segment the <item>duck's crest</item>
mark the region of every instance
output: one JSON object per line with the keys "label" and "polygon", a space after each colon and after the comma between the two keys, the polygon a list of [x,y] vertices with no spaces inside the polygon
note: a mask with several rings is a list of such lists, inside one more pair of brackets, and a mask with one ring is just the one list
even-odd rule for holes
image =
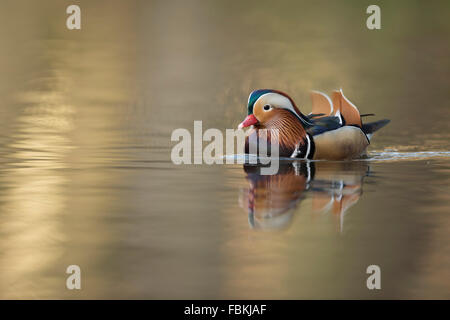
{"label": "duck's crest", "polygon": [[254,91],[249,95],[248,102],[248,107],[247,105],[248,111],[248,115],[253,114],[253,108],[256,101],[264,94],[274,92],[272,89],[259,89]]}

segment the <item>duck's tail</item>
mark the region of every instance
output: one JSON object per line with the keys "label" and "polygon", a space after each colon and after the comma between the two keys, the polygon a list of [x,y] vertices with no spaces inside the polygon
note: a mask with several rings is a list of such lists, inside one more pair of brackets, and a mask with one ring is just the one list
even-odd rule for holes
{"label": "duck's tail", "polygon": [[373,133],[377,131],[389,123],[391,121],[388,119],[382,119],[384,120],[373,121],[375,122],[366,123],[362,124],[362,131],[370,138],[373,134]]}

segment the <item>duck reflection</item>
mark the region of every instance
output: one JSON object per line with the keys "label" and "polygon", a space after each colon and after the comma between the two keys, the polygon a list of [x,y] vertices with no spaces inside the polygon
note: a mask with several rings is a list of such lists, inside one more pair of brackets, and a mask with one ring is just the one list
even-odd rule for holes
{"label": "duck reflection", "polygon": [[268,230],[281,229],[288,227],[300,202],[307,198],[311,198],[311,210],[313,214],[322,213],[331,214],[336,218],[337,230],[342,232],[344,225],[344,217],[348,209],[358,201],[362,194],[363,179],[369,174],[369,166],[365,161],[343,162],[298,162],[280,163],[280,169],[276,175],[260,175],[261,166],[249,165],[244,165],[248,187],[243,189],[240,199],[240,205],[248,211],[249,224],[251,228]]}

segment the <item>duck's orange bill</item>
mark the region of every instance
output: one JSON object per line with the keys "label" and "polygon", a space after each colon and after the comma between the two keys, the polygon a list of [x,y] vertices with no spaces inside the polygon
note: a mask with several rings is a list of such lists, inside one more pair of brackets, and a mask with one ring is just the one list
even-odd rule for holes
{"label": "duck's orange bill", "polygon": [[247,116],[242,123],[239,124],[238,128],[241,129],[255,124],[259,122],[253,114],[251,114]]}

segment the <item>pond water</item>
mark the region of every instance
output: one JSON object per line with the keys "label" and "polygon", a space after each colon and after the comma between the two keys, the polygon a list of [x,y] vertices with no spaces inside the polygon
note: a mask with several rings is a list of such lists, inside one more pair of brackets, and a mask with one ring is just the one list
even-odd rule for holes
{"label": "pond water", "polygon": [[[0,94],[0,298],[87,298],[257,298],[288,299],[349,298],[368,299],[391,298],[450,298],[450,223],[449,42],[448,2],[379,1],[382,12],[382,30],[370,31],[365,27],[366,5],[358,1],[341,2],[181,1],[81,1],[82,30],[70,31],[65,27],[66,4],[60,1],[16,2],[1,3]],[[230,165],[174,165],[170,159],[172,130],[179,128],[193,129],[193,120],[202,120],[205,128],[235,128],[244,117],[248,94],[256,88],[275,88],[288,92],[306,114],[310,111],[309,89],[328,92],[339,87],[365,113],[376,113],[375,119],[389,118],[392,122],[374,135],[368,159],[343,162],[283,162],[278,175],[260,176],[256,166]],[[66,267],[75,263],[82,271],[82,290],[66,290]],[[367,290],[367,266],[378,265],[381,270],[381,290]]]}

